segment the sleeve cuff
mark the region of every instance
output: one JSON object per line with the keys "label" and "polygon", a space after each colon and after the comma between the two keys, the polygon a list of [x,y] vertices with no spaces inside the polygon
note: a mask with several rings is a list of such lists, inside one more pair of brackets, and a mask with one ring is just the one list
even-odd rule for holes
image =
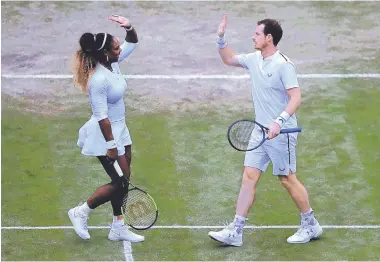
{"label": "sleeve cuff", "polygon": [[95,117],[98,122],[104,119],[108,118],[108,116],[107,115],[103,115],[97,116],[95,114]]}

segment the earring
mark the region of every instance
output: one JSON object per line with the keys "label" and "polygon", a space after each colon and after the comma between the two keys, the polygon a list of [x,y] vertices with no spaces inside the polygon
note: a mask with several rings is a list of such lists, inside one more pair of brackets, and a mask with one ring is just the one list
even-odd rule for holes
{"label": "earring", "polygon": [[106,55],[106,59],[108,63],[109,62],[109,58],[107,53]]}

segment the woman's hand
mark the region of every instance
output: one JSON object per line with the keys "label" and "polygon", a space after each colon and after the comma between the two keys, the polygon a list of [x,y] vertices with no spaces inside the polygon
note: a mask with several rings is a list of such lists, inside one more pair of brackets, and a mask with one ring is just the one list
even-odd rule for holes
{"label": "woman's hand", "polygon": [[132,27],[131,26],[131,23],[128,21],[130,20],[122,16],[116,15],[112,15],[108,17],[109,20],[119,23],[121,27],[128,28]]}
{"label": "woman's hand", "polygon": [[118,156],[118,153],[117,148],[111,148],[113,149],[108,149],[107,152],[106,157],[109,162],[113,164],[116,160]]}

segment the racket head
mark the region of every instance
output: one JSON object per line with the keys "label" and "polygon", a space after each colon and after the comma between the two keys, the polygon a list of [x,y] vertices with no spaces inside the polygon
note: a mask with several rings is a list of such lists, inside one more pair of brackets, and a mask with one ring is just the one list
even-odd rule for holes
{"label": "racket head", "polygon": [[[260,124],[253,120],[244,119],[233,122],[228,128],[227,137],[230,144],[233,148],[239,151],[250,151],[258,148],[265,142],[266,138],[265,139],[266,128]],[[256,133],[254,139],[252,136],[253,131],[259,131],[261,128],[261,132]]]}
{"label": "racket head", "polygon": [[145,191],[137,187],[132,185],[132,188],[129,189],[127,194],[124,197],[122,203],[122,212],[125,219],[128,225],[137,230],[144,230],[148,229],[154,225],[157,221],[159,212],[156,204],[153,198]]}

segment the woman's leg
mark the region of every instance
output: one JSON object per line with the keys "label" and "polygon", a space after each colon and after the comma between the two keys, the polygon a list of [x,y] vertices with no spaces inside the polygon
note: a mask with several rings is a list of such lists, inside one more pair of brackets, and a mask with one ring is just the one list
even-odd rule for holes
{"label": "woman's leg", "polygon": [[[124,219],[121,213],[121,207],[123,199],[127,189],[124,184],[121,191],[118,191],[112,196],[111,201],[114,210],[114,219],[108,238],[113,241],[121,241],[121,240],[133,242],[139,242],[144,241],[144,237],[140,235],[134,233],[128,230],[128,228],[123,226],[124,224]],[[131,145],[127,145],[129,146],[125,146],[125,154],[118,157],[117,161],[120,167],[123,172],[123,176],[129,180],[130,174],[131,152]],[[120,216],[119,213],[115,212],[115,210],[118,211],[120,210]]]}
{"label": "woman's leg", "polygon": [[[98,190],[94,192],[93,196],[91,196],[89,200],[94,200],[90,203],[93,203],[98,206],[101,202],[105,203],[103,200],[108,199],[107,201],[111,200],[112,207],[114,216],[122,216],[121,207],[123,196],[123,192],[120,177],[113,164],[108,161],[105,156],[99,156],[98,158],[106,172],[111,179],[111,183],[98,188]],[[107,194],[107,190],[109,193],[111,194]]]}
{"label": "woman's leg", "polygon": [[[106,160],[105,156],[98,157],[107,173],[111,178],[111,183],[98,187],[89,199],[83,204],[74,208],[70,209],[68,213],[70,219],[73,224],[75,232],[83,239],[90,239],[87,223],[88,217],[91,211],[97,207],[111,200],[116,191],[117,192],[122,190],[120,179],[113,165]],[[120,203],[119,209],[115,208],[119,213],[115,213],[121,215]]]}

